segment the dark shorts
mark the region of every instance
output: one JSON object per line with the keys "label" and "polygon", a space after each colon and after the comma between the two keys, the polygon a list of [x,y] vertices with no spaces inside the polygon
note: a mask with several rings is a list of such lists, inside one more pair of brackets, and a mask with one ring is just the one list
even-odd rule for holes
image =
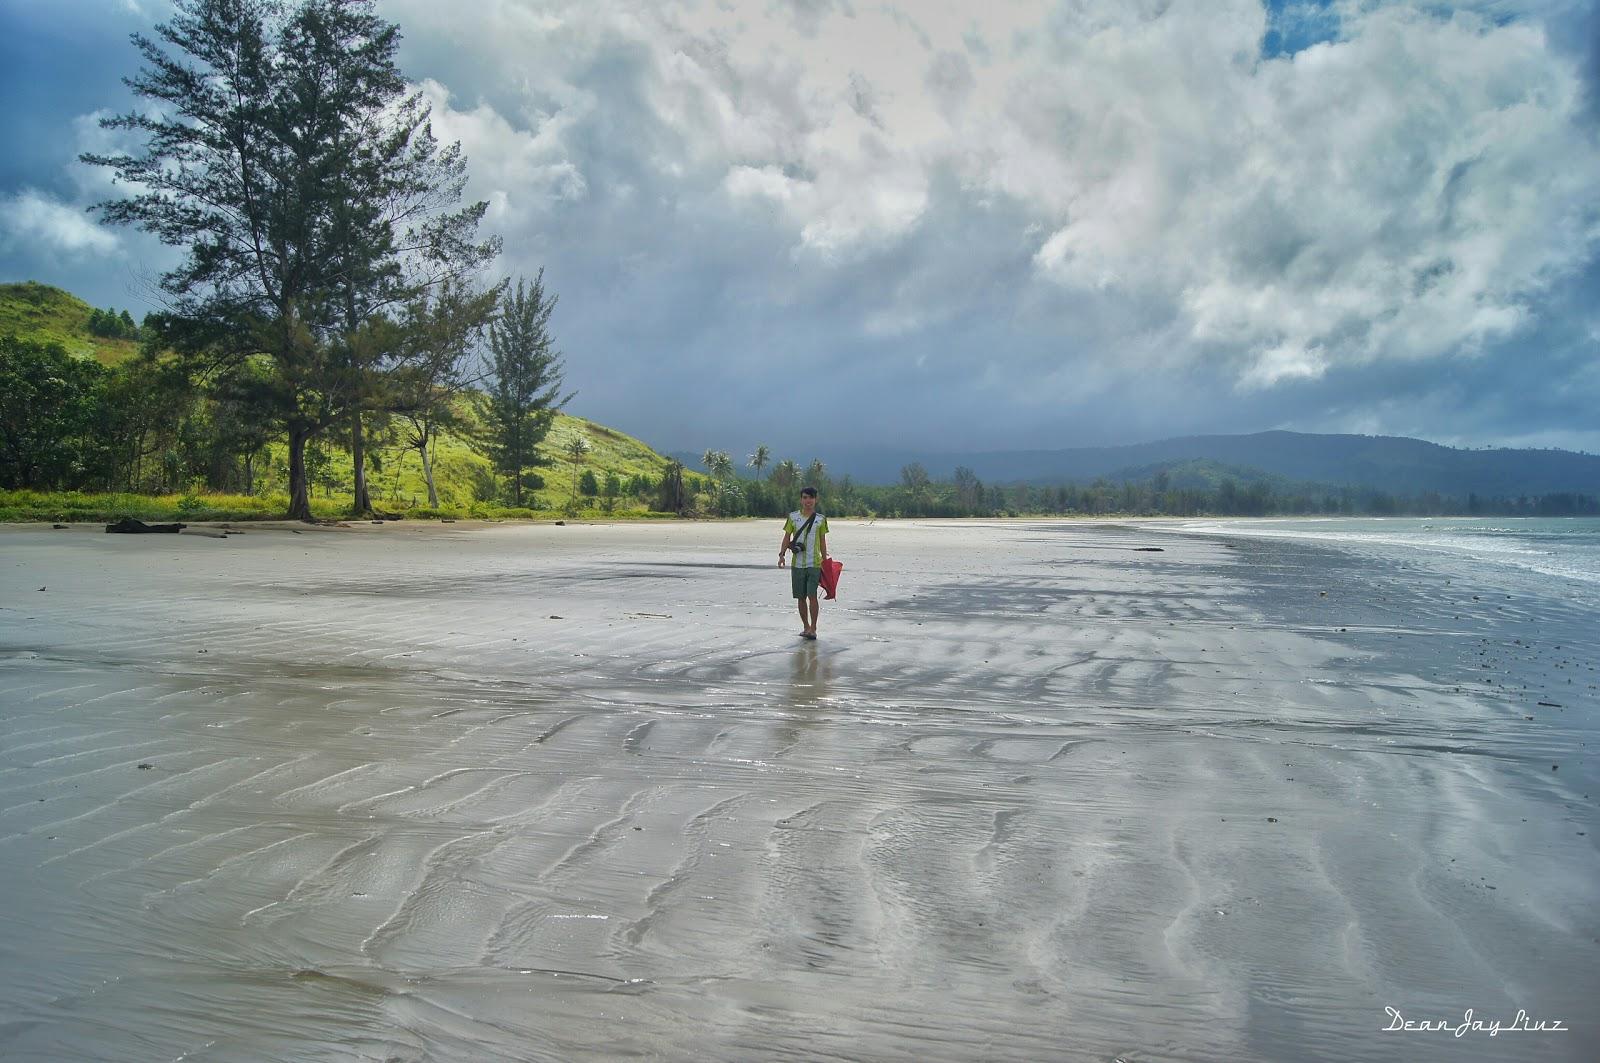
{"label": "dark shorts", "polygon": [[798,599],[818,596],[821,571],[820,567],[803,568],[794,566],[791,570],[793,597]]}

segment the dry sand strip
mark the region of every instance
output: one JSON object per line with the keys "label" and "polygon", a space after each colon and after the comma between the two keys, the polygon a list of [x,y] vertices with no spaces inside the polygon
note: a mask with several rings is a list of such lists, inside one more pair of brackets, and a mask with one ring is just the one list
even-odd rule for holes
{"label": "dry sand strip", "polygon": [[[1568,600],[1473,612],[1444,580],[1298,543],[1238,542],[1072,523],[835,523],[830,543],[847,564],[840,601],[825,604],[819,642],[801,642],[772,524],[262,528],[227,540],[40,530],[0,531],[0,1058],[37,1060],[756,1059],[986,1060],[1589,1059],[1600,1057],[1600,907],[1594,695],[1558,668],[1600,656],[1594,608]],[[1409,1020],[1560,1019],[1566,1032],[1386,1032],[1391,1006]],[[1505,658],[1485,683],[1485,645]],[[1534,694],[1561,707],[1524,711]]]}

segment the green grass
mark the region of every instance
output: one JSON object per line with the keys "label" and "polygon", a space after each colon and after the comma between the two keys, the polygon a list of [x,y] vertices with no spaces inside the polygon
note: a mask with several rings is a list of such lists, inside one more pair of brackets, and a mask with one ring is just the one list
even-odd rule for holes
{"label": "green grass", "polygon": [[137,353],[138,345],[134,341],[93,336],[88,330],[88,320],[93,307],[67,292],[51,286],[29,282],[0,284],[0,335],[13,334],[19,338],[58,344],[74,357],[93,358],[106,365],[115,364]]}
{"label": "green grass", "polygon": [[[108,522],[127,517],[148,521],[239,521],[281,519],[287,510],[288,497],[275,495],[257,496],[210,494],[192,495],[171,494],[158,496],[122,493],[47,492],[17,490],[0,492],[0,522]],[[316,500],[312,509],[319,518],[333,519],[341,513],[329,500]]]}
{"label": "green grass", "polygon": [[[289,499],[280,493],[257,496],[202,493],[195,495],[171,494],[158,496],[121,493],[46,492],[19,490],[0,492],[0,522],[101,523],[128,517],[148,522],[260,521],[285,519]],[[476,503],[462,506],[408,507],[394,514],[408,520],[452,519],[511,520],[563,520],[568,514],[555,510]],[[312,512],[318,520],[334,521],[348,518],[351,502],[349,494],[313,497]],[[636,505],[625,508],[621,505],[609,516],[593,505],[582,507],[574,516],[590,519],[668,518],[676,515],[654,512]]]}

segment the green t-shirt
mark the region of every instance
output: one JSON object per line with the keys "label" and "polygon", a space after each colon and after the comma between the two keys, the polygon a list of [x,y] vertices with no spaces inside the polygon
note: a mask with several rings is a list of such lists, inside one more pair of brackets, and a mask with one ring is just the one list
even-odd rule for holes
{"label": "green t-shirt", "polygon": [[808,519],[802,511],[792,511],[786,521],[783,530],[790,535],[792,541],[800,544],[802,549],[793,555],[793,566],[799,568],[812,568],[822,566],[819,547],[819,536],[828,533],[827,519],[820,511],[815,511],[815,519],[805,536],[796,538],[796,534]]}

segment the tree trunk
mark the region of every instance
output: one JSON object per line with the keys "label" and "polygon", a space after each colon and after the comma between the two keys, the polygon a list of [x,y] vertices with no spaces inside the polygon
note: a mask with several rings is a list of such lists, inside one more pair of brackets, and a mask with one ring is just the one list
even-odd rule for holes
{"label": "tree trunk", "polygon": [[289,488],[290,498],[288,519],[314,523],[309,504],[308,484],[305,459],[306,446],[311,436],[310,430],[304,427],[294,426],[289,429]]}
{"label": "tree trunk", "polygon": [[245,487],[245,495],[253,495],[253,474],[254,452],[244,455]]}
{"label": "tree trunk", "polygon": [[354,516],[363,516],[373,512],[366,475],[363,425],[361,416],[358,411],[353,417],[352,438],[352,452],[354,468],[354,499],[352,509]]}
{"label": "tree trunk", "polygon": [[421,456],[423,471],[428,493],[428,503],[430,508],[437,509],[439,504],[434,481],[433,467],[430,455],[429,440],[424,439],[418,449]]}
{"label": "tree trunk", "polygon": [[521,465],[517,464],[514,469],[513,476],[514,504],[516,507],[520,508],[522,504],[522,497],[521,490],[522,486],[521,475]]}

